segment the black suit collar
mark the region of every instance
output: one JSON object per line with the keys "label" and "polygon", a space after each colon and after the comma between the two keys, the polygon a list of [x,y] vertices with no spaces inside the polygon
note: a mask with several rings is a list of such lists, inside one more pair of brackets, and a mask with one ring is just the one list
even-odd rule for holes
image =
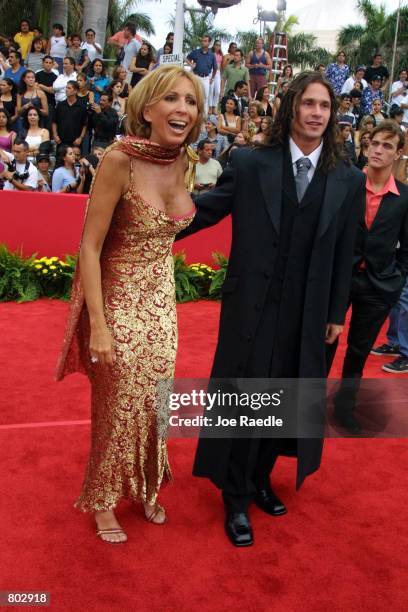
{"label": "black suit collar", "polygon": [[[279,233],[280,225],[283,182],[283,165],[284,157],[282,147],[266,147],[258,150],[260,154],[259,173],[259,179],[267,210],[270,217],[276,233]],[[336,167],[328,172],[325,194],[320,216],[317,235],[318,238],[323,235],[328,228],[332,219],[340,208],[348,191],[347,179],[349,171],[344,162],[339,162]]]}

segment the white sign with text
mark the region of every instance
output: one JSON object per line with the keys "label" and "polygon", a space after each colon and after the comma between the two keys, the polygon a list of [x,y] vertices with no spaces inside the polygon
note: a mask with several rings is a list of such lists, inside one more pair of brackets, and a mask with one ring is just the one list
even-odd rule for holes
{"label": "white sign with text", "polygon": [[181,55],[179,54],[162,54],[160,58],[160,65],[169,64],[178,64],[179,66],[183,66],[183,59]]}

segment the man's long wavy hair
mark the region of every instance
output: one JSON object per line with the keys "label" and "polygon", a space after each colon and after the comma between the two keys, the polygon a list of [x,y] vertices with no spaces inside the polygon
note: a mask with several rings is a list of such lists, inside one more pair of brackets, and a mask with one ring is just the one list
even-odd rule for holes
{"label": "man's long wavy hair", "polygon": [[330,84],[320,72],[314,71],[305,71],[298,75],[290,84],[286,94],[282,97],[281,104],[273,124],[270,139],[266,146],[286,146],[291,130],[291,126],[294,114],[298,112],[302,96],[309,85],[316,83],[323,85],[327,90],[329,94],[331,103],[331,109],[329,122],[323,136],[323,147],[319,162],[319,167],[325,172],[327,172],[335,167],[339,161],[344,157],[337,141],[337,120],[336,116],[337,108],[337,102],[335,94]]}

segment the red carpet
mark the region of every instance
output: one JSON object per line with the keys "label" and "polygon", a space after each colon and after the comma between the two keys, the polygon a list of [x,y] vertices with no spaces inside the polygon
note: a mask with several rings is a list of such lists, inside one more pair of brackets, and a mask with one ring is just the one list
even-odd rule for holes
{"label": "red carpet", "polygon": [[[407,522],[408,494],[406,484],[407,446],[405,440],[376,439],[356,440],[327,440],[322,469],[308,480],[298,495],[294,490],[294,461],[281,459],[274,473],[276,488],[288,505],[288,515],[275,519],[254,508],[250,510],[257,543],[250,549],[234,549],[224,537],[220,496],[206,481],[190,476],[195,442],[187,440],[170,440],[170,457],[176,481],[160,495],[170,519],[163,528],[144,522],[140,509],[123,502],[117,513],[130,538],[127,544],[118,548],[104,544],[95,537],[92,518],[81,514],[71,506],[80,489],[89,439],[88,410],[89,392],[86,378],[76,374],[57,384],[52,378],[63,330],[67,304],[44,300],[22,305],[8,303],[0,305],[2,383],[0,429],[2,490],[1,501],[2,521],[0,575],[0,590],[50,591],[52,610],[165,612],[224,611],[239,608],[250,611],[323,612],[406,610],[408,589],[406,580]],[[179,306],[180,346],[177,376],[205,376],[209,373],[217,332],[218,303],[204,302]],[[367,370],[371,376],[381,376],[381,358],[371,358]]]}

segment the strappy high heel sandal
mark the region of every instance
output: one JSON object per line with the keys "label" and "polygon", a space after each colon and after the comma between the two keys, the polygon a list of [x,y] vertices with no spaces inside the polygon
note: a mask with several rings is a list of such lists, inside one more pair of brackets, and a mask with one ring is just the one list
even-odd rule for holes
{"label": "strappy high heel sandal", "polygon": [[[119,528],[111,528],[109,529],[97,529],[97,535],[103,542],[116,545],[119,544],[124,544],[127,540],[127,536],[123,529]],[[126,536],[126,540],[116,541],[111,541],[103,538],[103,535],[113,534],[114,533],[122,533]]]}
{"label": "strappy high heel sandal", "polygon": [[[156,525],[160,525],[164,524],[167,520],[166,514],[164,509],[160,504],[156,503],[153,509],[148,513],[146,511],[143,505],[146,520]],[[158,515],[161,511],[164,516],[163,520],[159,522],[154,520]]]}

